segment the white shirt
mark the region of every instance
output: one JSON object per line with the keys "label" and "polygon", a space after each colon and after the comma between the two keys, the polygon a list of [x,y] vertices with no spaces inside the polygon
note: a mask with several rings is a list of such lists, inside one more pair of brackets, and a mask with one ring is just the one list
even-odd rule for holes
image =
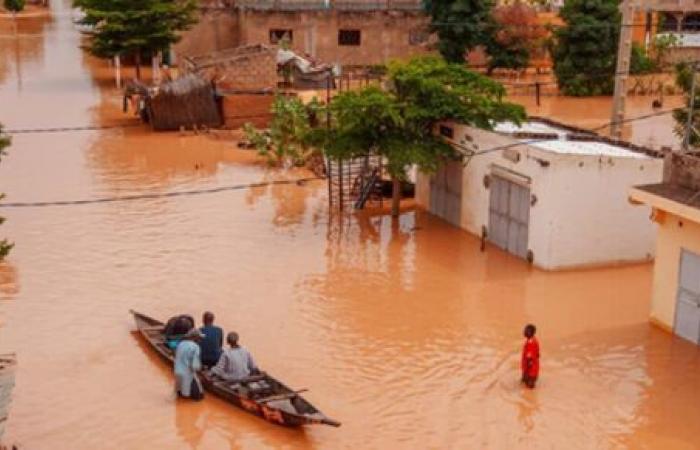
{"label": "white shirt", "polygon": [[250,353],[244,347],[229,348],[224,350],[216,366],[212,369],[212,373],[226,380],[236,380],[244,378],[250,375],[253,370],[257,370],[257,367]]}

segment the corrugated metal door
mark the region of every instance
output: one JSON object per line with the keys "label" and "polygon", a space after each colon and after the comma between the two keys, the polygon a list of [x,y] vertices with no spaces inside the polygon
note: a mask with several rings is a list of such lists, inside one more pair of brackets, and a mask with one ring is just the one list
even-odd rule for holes
{"label": "corrugated metal door", "polygon": [[429,208],[430,212],[444,219],[455,226],[461,226],[462,183],[463,166],[460,162],[450,161],[440,167],[437,171],[431,178],[431,184],[430,203]]}
{"label": "corrugated metal door", "polygon": [[700,344],[700,255],[684,250],[681,255],[678,294],[676,308],[676,313],[674,330],[676,334],[696,344]]}
{"label": "corrugated metal door", "polygon": [[492,175],[490,185],[489,234],[489,240],[499,247],[522,258],[526,258],[528,250],[528,236],[530,201],[530,191],[528,187],[518,184],[499,176]]}

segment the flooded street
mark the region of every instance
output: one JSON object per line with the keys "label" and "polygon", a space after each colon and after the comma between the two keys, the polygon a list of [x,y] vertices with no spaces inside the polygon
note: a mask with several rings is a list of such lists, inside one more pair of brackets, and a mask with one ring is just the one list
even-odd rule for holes
{"label": "flooded street", "polygon": [[[645,265],[547,274],[491,247],[481,254],[477,238],[421,211],[407,210],[398,221],[370,212],[344,219],[328,215],[326,182],[317,182],[118,202],[31,208],[0,208],[7,220],[0,231],[17,245],[0,269],[0,353],[17,352],[16,385],[5,440],[27,449],[221,449],[296,448],[341,449],[510,449],[700,449],[700,348],[648,325],[652,265]],[[309,172],[275,171],[226,140],[204,135],[155,134],[139,126],[101,130],[16,134],[0,167],[0,189],[10,202],[57,201],[173,192],[310,176]],[[121,98],[106,63],[83,54],[67,3],[53,2],[53,18],[20,18],[15,36],[11,20],[0,18],[0,121],[9,129],[122,124],[135,120],[121,112]],[[309,388],[306,398],[328,415],[344,423],[341,428],[313,427],[300,430],[278,428],[210,396],[198,404],[174,400],[171,372],[135,334],[130,308],[164,319],[180,312],[214,311],[224,330],[236,330],[261,367],[296,389]],[[519,368],[522,325],[536,322],[543,355],[540,383],[535,391],[521,389]],[[607,122],[608,108],[598,117],[584,120],[594,126]],[[651,113],[650,106],[640,102],[638,114]],[[562,122],[577,114],[570,109]]]}

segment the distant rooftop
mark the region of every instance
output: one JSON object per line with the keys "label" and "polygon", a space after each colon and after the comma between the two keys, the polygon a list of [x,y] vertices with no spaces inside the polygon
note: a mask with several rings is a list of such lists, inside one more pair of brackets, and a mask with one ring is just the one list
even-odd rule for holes
{"label": "distant rooftop", "polygon": [[627,144],[616,144],[585,130],[578,130],[535,119],[523,123],[519,126],[512,122],[503,122],[496,125],[493,130],[499,133],[511,135],[524,142],[536,140],[541,137],[542,141],[530,143],[530,146],[561,154],[585,155],[619,157],[643,159],[647,159],[653,156]]}
{"label": "distant rooftop", "polygon": [[406,10],[417,11],[422,10],[422,0],[236,0],[233,7],[257,10],[282,11],[312,11],[325,10],[358,11],[397,10]]}

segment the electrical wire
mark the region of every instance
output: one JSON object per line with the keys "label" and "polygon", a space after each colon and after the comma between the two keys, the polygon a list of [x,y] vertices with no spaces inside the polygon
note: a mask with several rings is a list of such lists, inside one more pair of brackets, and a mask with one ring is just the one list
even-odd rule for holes
{"label": "electrical wire", "polygon": [[144,200],[149,199],[168,198],[201,195],[263,187],[274,185],[289,185],[294,184],[301,186],[310,181],[314,181],[324,179],[323,177],[306,177],[288,180],[278,180],[263,182],[222,186],[203,189],[197,189],[182,191],[175,191],[160,193],[138,194],[122,196],[104,197],[92,199],[66,200],[25,202],[20,202],[0,203],[0,208],[30,208],[83,205]]}

